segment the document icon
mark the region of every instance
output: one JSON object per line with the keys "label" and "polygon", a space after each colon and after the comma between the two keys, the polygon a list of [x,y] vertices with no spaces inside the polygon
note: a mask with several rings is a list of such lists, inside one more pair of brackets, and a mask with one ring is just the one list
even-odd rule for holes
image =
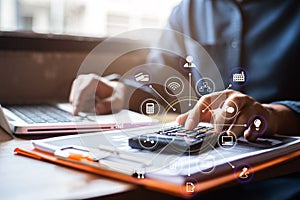
{"label": "document icon", "polygon": [[191,193],[195,192],[195,186],[193,182],[188,181],[187,183],[186,181],[186,191],[187,193]]}

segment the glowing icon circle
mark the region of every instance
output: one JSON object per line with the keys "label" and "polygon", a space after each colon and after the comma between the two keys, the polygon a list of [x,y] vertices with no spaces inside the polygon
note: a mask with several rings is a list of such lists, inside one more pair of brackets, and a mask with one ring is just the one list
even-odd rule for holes
{"label": "glowing icon circle", "polygon": [[156,115],[160,113],[160,105],[157,100],[150,98],[149,98],[145,100],[141,103],[140,108],[140,112],[145,115],[152,116]]}
{"label": "glowing icon circle", "polygon": [[177,96],[181,94],[184,88],[184,86],[183,82],[180,78],[176,77],[171,77],[167,79],[164,86],[165,86],[165,89],[166,93],[170,95],[171,96]]}
{"label": "glowing icon circle", "polygon": [[[226,131],[226,132],[221,132],[223,133],[219,134],[218,139],[218,145],[222,148],[226,150],[227,150],[231,149],[235,147],[237,142],[237,138],[234,133],[230,131]],[[229,134],[227,134],[227,132],[231,133]]]}
{"label": "glowing icon circle", "polygon": [[209,94],[215,91],[215,85],[213,81],[209,78],[201,78],[201,79],[197,81],[195,87],[195,91],[201,96],[208,94]]}

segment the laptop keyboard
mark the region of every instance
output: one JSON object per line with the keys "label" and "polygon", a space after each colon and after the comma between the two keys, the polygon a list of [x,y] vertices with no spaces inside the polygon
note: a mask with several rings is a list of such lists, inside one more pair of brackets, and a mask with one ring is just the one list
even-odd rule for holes
{"label": "laptop keyboard", "polygon": [[40,106],[35,105],[19,106],[15,105],[17,106],[6,106],[6,108],[12,112],[20,118],[26,122],[30,124],[37,123],[49,123],[70,122],[75,122],[82,121],[82,118],[77,116],[76,117],[72,115],[68,112],[60,109],[54,106],[48,105],[38,105]]}

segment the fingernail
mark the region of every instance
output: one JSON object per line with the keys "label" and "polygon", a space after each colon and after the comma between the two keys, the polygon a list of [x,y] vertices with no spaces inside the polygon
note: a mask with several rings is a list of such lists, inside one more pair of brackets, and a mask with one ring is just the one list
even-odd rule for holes
{"label": "fingernail", "polygon": [[248,129],[244,131],[244,135],[245,139],[247,139],[249,141],[256,141],[256,140],[258,137],[258,135],[254,134],[249,130],[251,129]]}
{"label": "fingernail", "polygon": [[176,116],[176,121],[177,123],[182,125],[183,123],[182,122],[182,118],[183,117],[179,116],[177,118]]}
{"label": "fingernail", "polygon": [[73,107],[73,112],[72,113],[75,117],[78,113],[78,111],[76,107]]}

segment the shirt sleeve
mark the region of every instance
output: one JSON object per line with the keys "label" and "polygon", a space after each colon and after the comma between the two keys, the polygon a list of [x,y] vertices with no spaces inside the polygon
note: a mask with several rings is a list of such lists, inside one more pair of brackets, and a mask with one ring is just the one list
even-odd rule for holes
{"label": "shirt sleeve", "polygon": [[[160,46],[164,48],[169,50],[180,49],[184,50],[184,42],[179,38],[175,32],[183,33],[182,32],[182,10],[181,6],[182,8],[183,1],[173,8],[173,9],[164,28],[166,30],[170,30],[165,32],[162,28],[162,33],[159,40]],[[161,51],[156,49],[151,49],[147,57],[147,63],[157,63],[164,64],[170,66],[172,66],[177,65],[178,61],[174,55],[165,51]],[[169,41],[173,41],[174,42],[169,42]]]}
{"label": "shirt sleeve", "polygon": [[277,101],[270,103],[273,104],[279,104],[284,105],[288,107],[292,110],[297,114],[300,115],[300,101],[296,101],[287,100],[283,101]]}

